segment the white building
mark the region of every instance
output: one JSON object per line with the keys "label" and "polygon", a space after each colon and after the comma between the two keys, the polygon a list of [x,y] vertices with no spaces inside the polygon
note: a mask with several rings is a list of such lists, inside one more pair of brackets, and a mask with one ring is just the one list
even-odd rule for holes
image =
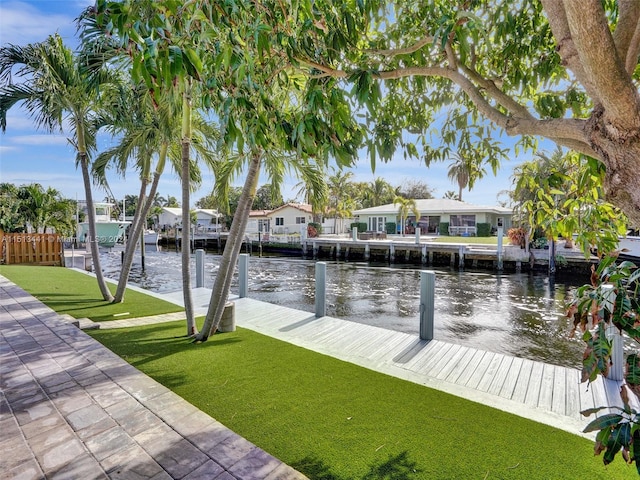
{"label": "white building", "polygon": [[[219,224],[219,220],[222,215],[217,210],[207,209],[196,209],[196,223],[199,230],[210,231],[216,231]],[[181,226],[182,222],[182,208],[162,207],[162,212],[158,217],[158,225],[163,229]]]}
{"label": "white building", "polygon": [[[448,223],[448,235],[477,235],[477,225],[481,223],[489,223],[493,232],[500,225],[506,230],[511,227],[511,222],[513,213],[512,209],[496,206],[487,206],[475,205],[453,199],[415,199],[417,209],[420,213],[420,217],[417,221],[412,211],[409,212],[404,227],[406,233],[413,233],[418,226],[423,234],[431,233],[435,234],[439,232],[441,223]],[[387,223],[395,223],[397,233],[402,232],[401,220],[398,214],[399,205],[388,204],[380,206],[353,211],[356,221],[367,224],[367,230],[374,232],[385,232]]]}

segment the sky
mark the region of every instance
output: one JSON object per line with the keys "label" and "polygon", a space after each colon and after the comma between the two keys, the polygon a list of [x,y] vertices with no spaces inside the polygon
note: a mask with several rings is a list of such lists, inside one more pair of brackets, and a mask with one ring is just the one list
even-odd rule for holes
{"label": "sky", "polygon": [[[75,168],[75,152],[64,134],[50,134],[35,127],[32,119],[19,106],[14,106],[7,114],[7,131],[0,134],[0,182],[8,182],[18,185],[37,183],[57,189],[67,198],[84,199],[81,172]],[[73,48],[77,45],[74,20],[84,8],[95,3],[89,0],[56,0],[24,1],[0,0],[0,46],[25,44],[43,41],[51,34],[58,32],[67,45]],[[409,181],[425,182],[433,191],[434,197],[441,198],[448,191],[458,192],[458,186],[447,177],[448,164],[454,160],[435,163],[428,168],[419,159],[405,160],[399,150],[394,159],[387,163],[378,162],[374,174],[371,170],[369,155],[364,150],[352,170],[354,181],[370,182],[381,176],[395,188]],[[497,198],[498,193],[511,188],[511,177],[514,167],[524,161],[532,158],[531,153],[517,157],[512,150],[509,161],[504,162],[496,177],[489,171],[484,178],[476,182],[473,189],[463,191],[463,201],[480,205],[495,205],[505,197]],[[108,177],[112,192],[119,200],[127,194],[138,195],[136,171],[129,171],[123,179],[112,172]],[[181,198],[179,177],[168,169],[160,180],[158,191],[161,196]],[[203,166],[203,185],[191,195],[192,203],[210,193],[215,179]],[[284,201],[296,199],[298,179],[288,177],[282,190]],[[108,195],[101,187],[93,186],[93,196],[95,200],[101,200]],[[100,137],[98,149],[107,148],[113,140]],[[540,143],[543,151],[552,152],[554,145]],[[512,146],[515,142],[514,138],[505,137],[505,146]],[[235,181],[235,186],[241,186],[244,178],[240,177]],[[268,183],[268,179],[262,174],[259,184]]]}

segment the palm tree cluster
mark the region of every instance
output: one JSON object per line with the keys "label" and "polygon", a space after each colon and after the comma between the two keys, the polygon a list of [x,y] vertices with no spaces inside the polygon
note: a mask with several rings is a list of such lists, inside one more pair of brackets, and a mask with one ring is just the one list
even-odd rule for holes
{"label": "palm tree cluster", "polygon": [[63,198],[60,192],[50,187],[45,189],[42,185],[36,183],[17,187],[10,183],[1,183],[0,188],[0,229],[8,233],[15,232],[33,232],[37,233],[54,232],[66,236],[72,236],[75,231],[76,201]]}

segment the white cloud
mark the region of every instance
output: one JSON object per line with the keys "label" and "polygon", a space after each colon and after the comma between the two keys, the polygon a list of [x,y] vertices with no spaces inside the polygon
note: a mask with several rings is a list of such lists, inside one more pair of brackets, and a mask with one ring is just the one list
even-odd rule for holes
{"label": "white cloud", "polygon": [[22,2],[9,1],[0,3],[0,43],[4,45],[8,43],[23,45],[34,42],[39,42],[45,40],[47,36],[53,33],[52,25],[66,41],[70,42],[75,34],[74,20],[81,10],[76,8],[69,9],[69,14],[46,13],[32,5]]}
{"label": "white cloud", "polygon": [[67,137],[61,135],[47,134],[37,134],[33,135],[24,135],[11,137],[12,144],[35,146],[64,146],[69,145]]}

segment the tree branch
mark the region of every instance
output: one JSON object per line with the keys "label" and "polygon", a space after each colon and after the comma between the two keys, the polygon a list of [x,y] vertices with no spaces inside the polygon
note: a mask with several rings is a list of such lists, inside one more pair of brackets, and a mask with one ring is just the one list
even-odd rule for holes
{"label": "tree branch", "polygon": [[[625,63],[625,68],[629,74],[632,74],[637,62],[637,51],[634,57],[631,48],[634,36],[639,28],[640,10],[640,3],[636,0],[619,0],[618,3],[619,10],[618,21],[616,28],[613,34],[613,39],[619,56]],[[630,71],[628,63],[632,60],[633,66]]]}
{"label": "tree branch", "polygon": [[625,63],[625,67],[627,71],[631,75],[635,69],[638,62],[638,58],[640,54],[640,21],[636,24],[636,29],[633,36],[628,49]]}
{"label": "tree branch", "polygon": [[635,130],[640,128],[640,97],[619,55],[616,54],[616,48],[609,27],[601,0],[565,0],[564,5],[573,41],[586,74],[592,83],[605,110],[605,116],[614,128],[625,130]]}
{"label": "tree branch", "polygon": [[393,49],[368,49],[364,51],[371,54],[386,56],[393,56],[412,53],[433,42],[433,36],[427,36],[418,41],[409,47]]}
{"label": "tree branch", "polygon": [[601,103],[598,95],[590,79],[587,75],[582,65],[572,38],[563,4],[563,0],[541,0],[543,7],[554,37],[556,41],[556,48],[562,60],[562,64],[569,69],[584,88],[594,104]]}

